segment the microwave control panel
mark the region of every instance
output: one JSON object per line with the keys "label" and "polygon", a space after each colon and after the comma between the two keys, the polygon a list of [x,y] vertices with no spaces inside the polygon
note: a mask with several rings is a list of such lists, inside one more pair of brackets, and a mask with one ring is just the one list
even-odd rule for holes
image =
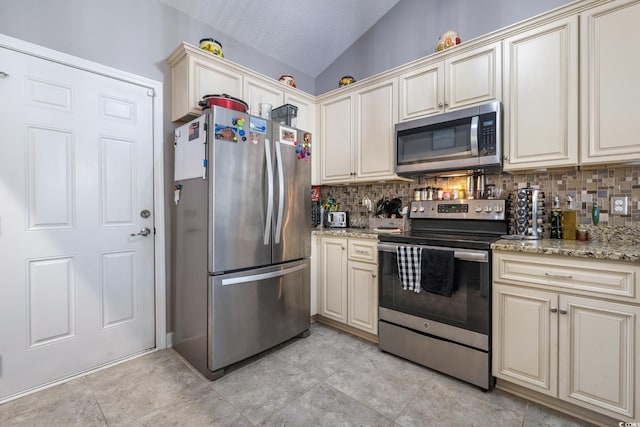
{"label": "microwave control panel", "polygon": [[491,156],[496,154],[497,126],[496,113],[494,112],[479,115],[478,134],[478,148],[480,156]]}

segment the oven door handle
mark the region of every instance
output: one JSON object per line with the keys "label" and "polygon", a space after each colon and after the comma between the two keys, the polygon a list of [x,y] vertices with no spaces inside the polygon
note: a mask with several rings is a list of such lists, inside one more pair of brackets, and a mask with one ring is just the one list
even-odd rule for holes
{"label": "oven door handle", "polygon": [[[438,247],[434,246],[408,245],[404,245],[411,247],[418,247],[427,249],[446,250],[454,251],[454,258],[458,260],[484,263],[488,263],[488,251],[467,251],[462,249]],[[382,252],[388,252],[397,253],[397,247],[401,245],[378,243],[378,250]]]}

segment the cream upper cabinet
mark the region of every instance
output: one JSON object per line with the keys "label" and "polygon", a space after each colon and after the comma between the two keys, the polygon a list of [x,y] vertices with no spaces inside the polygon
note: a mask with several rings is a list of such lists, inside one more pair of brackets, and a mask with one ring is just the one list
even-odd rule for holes
{"label": "cream upper cabinet", "polygon": [[494,251],[493,268],[494,279],[493,296],[493,374],[499,378],[622,421],[634,421],[640,408],[640,375],[638,371],[637,356],[640,351],[640,266],[636,263]]}
{"label": "cream upper cabinet", "polygon": [[638,117],[638,101],[640,97],[640,1],[618,0],[595,8],[582,13],[580,17],[581,23],[581,164],[616,162],[640,161],[640,121]]}
{"label": "cream upper cabinet", "polygon": [[567,166],[576,166],[578,162],[578,16],[572,16],[507,38],[504,43],[504,151],[504,170],[511,170]]}
{"label": "cream upper cabinet", "polygon": [[397,77],[370,84],[345,93],[339,93],[321,102],[320,107],[321,158],[322,184],[402,180],[394,172],[394,138],[398,112]]}
{"label": "cream upper cabinet", "polygon": [[443,60],[431,62],[400,75],[400,120],[402,121],[472,106],[501,99],[502,95],[501,77],[502,73],[502,50],[501,41],[476,48],[453,55]]}
{"label": "cream upper cabinet", "polygon": [[398,102],[397,79],[393,78],[360,90],[355,93],[355,103],[356,111],[355,118],[356,124],[355,141],[356,163],[355,168],[356,180],[377,180],[392,179],[396,177],[394,170],[394,150],[395,124],[398,120]]}
{"label": "cream upper cabinet", "polygon": [[174,51],[168,60],[172,70],[172,121],[187,120],[192,116],[201,115],[202,109],[198,104],[204,95],[225,94],[241,99],[243,94],[243,76],[236,71],[228,68],[223,59],[202,50],[183,44]]}
{"label": "cream upper cabinet", "polygon": [[354,101],[352,93],[347,93],[330,99],[320,104],[320,131],[321,183],[327,184],[353,181],[355,173],[353,167],[353,152],[355,127],[354,126]]}
{"label": "cream upper cabinet", "polygon": [[283,105],[284,97],[284,86],[278,82],[269,83],[261,80],[250,77],[245,77],[244,80],[243,100],[248,104],[250,114],[258,116],[260,115],[260,110],[259,108],[261,103],[270,104],[273,109]]}

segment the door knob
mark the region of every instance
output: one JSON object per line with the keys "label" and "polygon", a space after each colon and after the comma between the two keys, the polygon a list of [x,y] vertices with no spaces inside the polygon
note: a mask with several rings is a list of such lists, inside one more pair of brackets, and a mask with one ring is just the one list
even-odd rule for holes
{"label": "door knob", "polygon": [[145,227],[140,230],[140,232],[136,233],[131,233],[130,236],[133,237],[140,235],[141,236],[148,236],[151,232],[151,230],[149,228]]}

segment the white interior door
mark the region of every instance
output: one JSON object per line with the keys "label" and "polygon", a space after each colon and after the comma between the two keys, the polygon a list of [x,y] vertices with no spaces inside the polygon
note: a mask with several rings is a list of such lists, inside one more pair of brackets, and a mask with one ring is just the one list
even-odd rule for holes
{"label": "white interior door", "polygon": [[[155,347],[154,288],[153,145],[152,99],[143,87],[6,49],[0,50],[0,88],[0,260],[0,400],[29,389],[43,385],[151,348]],[[148,236],[136,235],[143,227],[151,230]]]}

